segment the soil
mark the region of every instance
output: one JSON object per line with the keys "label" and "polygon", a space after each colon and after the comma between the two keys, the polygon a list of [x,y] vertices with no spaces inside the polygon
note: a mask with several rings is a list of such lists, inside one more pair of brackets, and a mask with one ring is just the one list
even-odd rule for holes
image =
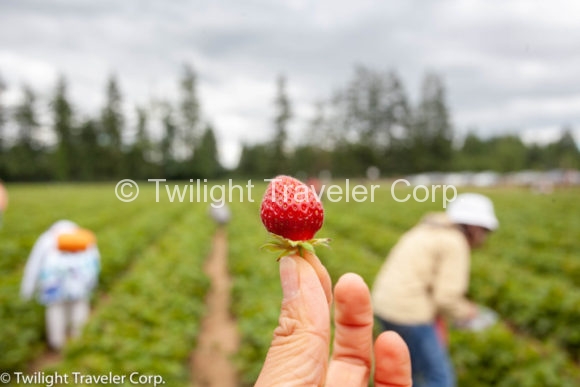
{"label": "soil", "polygon": [[54,351],[50,349],[46,349],[42,354],[29,365],[27,372],[29,374],[33,374],[34,372],[41,371],[45,368],[54,365],[58,363],[62,360],[62,355],[58,352]]}
{"label": "soil", "polygon": [[235,321],[230,313],[230,294],[231,280],[227,265],[227,231],[223,228],[219,228],[214,236],[212,250],[204,265],[204,270],[212,282],[211,288],[206,298],[207,313],[202,322],[197,348],[192,356],[191,367],[193,386],[198,387],[234,387],[238,385],[238,379],[235,366],[232,362],[232,356],[236,353],[239,343],[239,337]]}

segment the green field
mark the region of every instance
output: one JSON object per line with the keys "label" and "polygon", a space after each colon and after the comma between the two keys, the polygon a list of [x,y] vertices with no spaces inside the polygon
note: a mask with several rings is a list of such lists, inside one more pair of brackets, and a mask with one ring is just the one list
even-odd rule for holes
{"label": "green field", "polygon": [[[184,203],[171,202],[162,194],[156,203],[154,184],[142,184],[139,198],[129,204],[116,199],[113,184],[83,185],[8,185],[10,204],[0,231],[0,327],[0,372],[29,371],[31,364],[45,353],[43,309],[32,302],[19,301],[18,293],[24,265],[33,243],[40,233],[57,219],[69,219],[96,232],[102,256],[102,272],[98,291],[93,300],[93,313],[82,337],[66,347],[62,361],[49,367],[46,371],[127,374],[133,372],[162,375],[168,386],[190,386],[189,358],[196,345],[200,322],[205,312],[204,297],[211,284],[200,268],[210,249],[215,227],[207,216],[208,204],[185,197]],[[580,384],[580,328],[580,259],[580,189],[561,189],[550,195],[536,195],[524,189],[500,188],[485,191],[494,201],[501,226],[484,247],[473,255],[470,297],[496,310],[501,315],[501,323],[482,333],[452,331],[451,352],[461,386],[574,386]],[[233,280],[231,310],[236,319],[242,344],[233,362],[240,372],[240,385],[252,385],[259,371],[276,324],[281,296],[276,261],[272,255],[258,248],[268,238],[258,216],[259,201],[265,185],[253,187],[253,202],[235,200],[231,204],[234,218],[228,227],[229,265]],[[441,210],[441,200],[418,203],[412,200],[401,204],[394,200],[385,182],[375,193],[374,202],[325,201],[326,219],[319,236],[332,238],[331,249],[319,249],[319,255],[335,281],[344,272],[356,271],[370,284],[389,250],[401,234],[415,223],[426,211]],[[402,198],[408,191],[397,191]]]}

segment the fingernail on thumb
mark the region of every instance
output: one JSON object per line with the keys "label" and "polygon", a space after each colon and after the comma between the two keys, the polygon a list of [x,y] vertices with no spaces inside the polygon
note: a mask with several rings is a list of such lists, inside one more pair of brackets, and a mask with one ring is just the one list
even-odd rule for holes
{"label": "fingernail on thumb", "polygon": [[280,274],[283,293],[284,299],[289,299],[294,297],[298,294],[299,290],[299,281],[297,264],[293,258],[287,256],[280,259]]}

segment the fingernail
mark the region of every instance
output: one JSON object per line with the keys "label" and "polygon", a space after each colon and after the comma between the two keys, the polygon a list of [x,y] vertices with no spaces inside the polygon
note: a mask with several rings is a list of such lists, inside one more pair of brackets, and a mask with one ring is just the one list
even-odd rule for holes
{"label": "fingernail", "polygon": [[296,296],[299,291],[299,284],[297,264],[293,258],[287,256],[280,259],[280,274],[283,293],[284,299],[289,299]]}

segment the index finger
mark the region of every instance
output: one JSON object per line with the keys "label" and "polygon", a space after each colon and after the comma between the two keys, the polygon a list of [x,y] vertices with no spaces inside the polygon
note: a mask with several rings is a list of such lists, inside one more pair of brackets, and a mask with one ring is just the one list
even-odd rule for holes
{"label": "index finger", "polygon": [[333,353],[327,378],[327,386],[367,386],[371,368],[373,316],[369,290],[361,276],[351,273],[347,273],[340,278],[335,288],[335,333]]}

